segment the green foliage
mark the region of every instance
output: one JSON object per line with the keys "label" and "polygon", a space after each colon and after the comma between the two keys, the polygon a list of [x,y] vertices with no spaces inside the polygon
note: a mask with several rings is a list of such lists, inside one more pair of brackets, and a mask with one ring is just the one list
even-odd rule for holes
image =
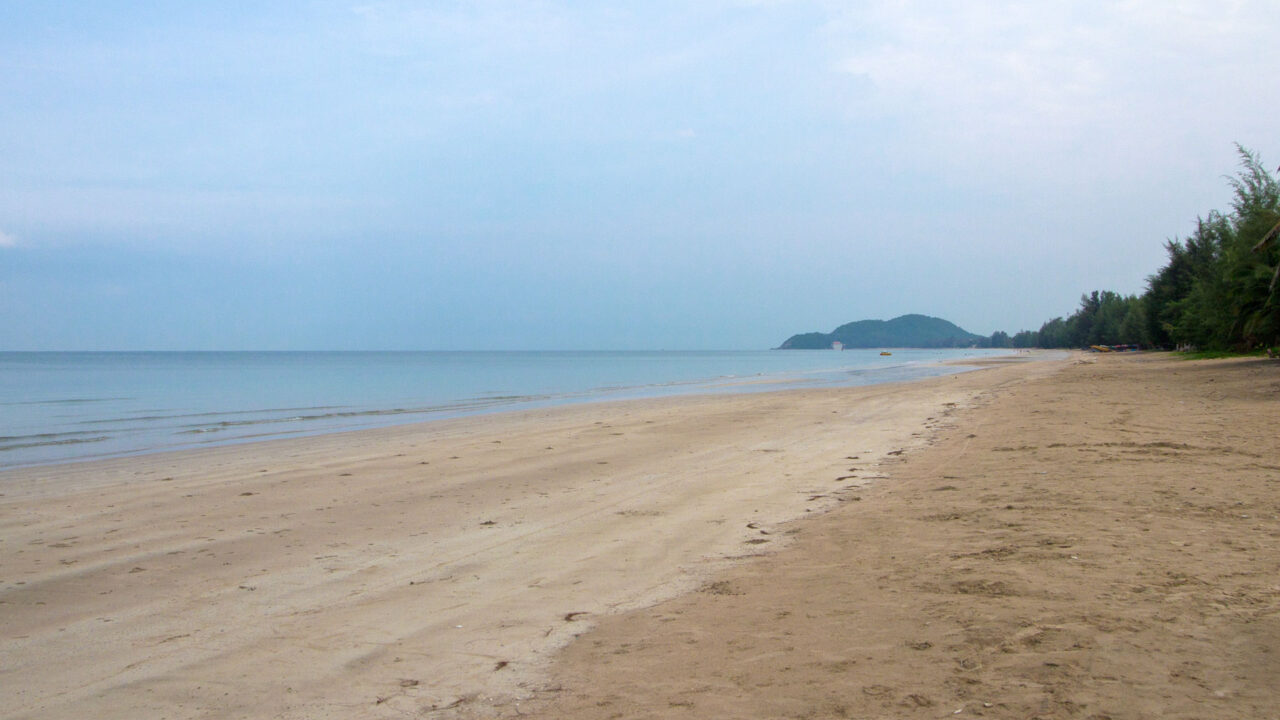
{"label": "green foliage", "polygon": [[1148,329],[1153,331],[1153,341],[1163,345],[1188,346],[1212,350],[1240,350],[1276,343],[1280,338],[1280,299],[1270,284],[1280,257],[1276,243],[1254,249],[1280,219],[1280,186],[1262,165],[1257,155],[1238,147],[1241,158],[1239,174],[1229,180],[1234,192],[1230,214],[1212,212],[1198,223],[1197,231],[1184,242],[1168,242],[1170,262],[1148,280]]}
{"label": "green foliage", "polygon": [[831,347],[832,342],[839,341],[848,349],[894,347],[932,348],[968,347],[988,344],[988,338],[970,333],[943,319],[916,314],[909,314],[888,321],[876,320],[864,320],[848,323],[837,328],[831,333],[806,333],[793,336],[782,344],[781,349],[825,349]]}
{"label": "green foliage", "polygon": [[1280,344],[1280,246],[1280,185],[1255,154],[1239,146],[1240,171],[1228,180],[1234,192],[1229,213],[1214,211],[1199,219],[1196,230],[1186,240],[1169,240],[1165,245],[1169,257],[1165,265],[1148,278],[1147,291],[1140,297],[1119,295],[1109,290],[1083,295],[1079,309],[1067,319],[1055,318],[1045,323],[1038,332],[1022,331],[1013,337],[1014,347],[1086,347],[1090,345],[1135,344],[1160,347],[1192,347],[1213,352],[1238,351]]}
{"label": "green foliage", "polygon": [[1182,351],[1173,354],[1182,359],[1192,360],[1215,359],[1241,357],[1265,357],[1265,349],[1258,349],[1246,352],[1237,352],[1225,350],[1210,350]]}
{"label": "green foliage", "polygon": [[1079,309],[1067,319],[1055,318],[1045,323],[1036,335],[1036,346],[1050,348],[1087,347],[1093,345],[1147,344],[1145,304],[1142,299],[1135,296],[1122,296],[1112,291],[1095,291],[1082,296]]}
{"label": "green foliage", "polygon": [[1012,346],[1015,348],[1030,348],[1037,347],[1039,339],[1039,332],[1024,330],[1015,334],[1012,339]]}
{"label": "green foliage", "polygon": [[989,338],[972,335],[947,322],[919,315],[904,316],[891,321],[863,321],[842,326],[831,334],[811,333],[792,337],[782,347],[830,347],[832,340],[841,340],[846,347],[958,347],[962,346],[1080,348],[1098,344],[1197,349],[1196,357],[1217,357],[1280,345],[1280,183],[1263,166],[1257,155],[1237,145],[1241,169],[1227,180],[1234,191],[1230,212],[1212,211],[1198,220],[1196,229],[1187,239],[1166,241],[1167,263],[1148,278],[1143,296],[1123,296],[1111,291],[1095,291],[1082,296],[1078,310],[1068,318],[1057,317],[1044,323],[1038,331],[1023,330],[1012,336],[998,330]]}

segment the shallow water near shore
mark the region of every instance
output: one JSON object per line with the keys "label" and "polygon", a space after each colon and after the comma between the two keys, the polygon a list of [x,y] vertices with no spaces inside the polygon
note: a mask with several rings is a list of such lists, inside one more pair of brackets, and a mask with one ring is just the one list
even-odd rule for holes
{"label": "shallow water near shore", "polygon": [[488,412],[580,402],[701,393],[762,391],[790,387],[850,386],[904,381],[963,371],[945,362],[1005,354],[1006,350],[896,350],[884,357],[877,350],[827,351],[547,352],[0,352],[0,469],[376,427]]}

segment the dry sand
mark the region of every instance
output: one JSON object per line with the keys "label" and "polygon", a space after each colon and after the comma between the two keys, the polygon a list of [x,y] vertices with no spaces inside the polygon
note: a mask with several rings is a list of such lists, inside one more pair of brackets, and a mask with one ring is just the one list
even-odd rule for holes
{"label": "dry sand", "polygon": [[1241,361],[1189,363],[1153,356],[1019,363],[906,385],[641,401],[498,415],[391,429],[0,473],[0,717],[166,718],[599,717],[944,717],[960,713],[1001,717],[1273,717],[1280,671],[1280,523],[1278,513],[1280,363]]}

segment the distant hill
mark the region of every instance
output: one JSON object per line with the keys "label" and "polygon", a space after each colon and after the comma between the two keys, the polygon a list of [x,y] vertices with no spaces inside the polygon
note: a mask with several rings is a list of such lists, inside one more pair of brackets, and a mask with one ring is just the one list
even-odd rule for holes
{"label": "distant hill", "polygon": [[829,349],[834,341],[839,341],[847,348],[874,348],[891,347],[914,348],[941,348],[964,347],[984,343],[989,339],[969,332],[944,319],[915,314],[908,314],[887,321],[879,320],[863,320],[844,324],[830,333],[811,332],[792,336],[781,345],[779,349]]}

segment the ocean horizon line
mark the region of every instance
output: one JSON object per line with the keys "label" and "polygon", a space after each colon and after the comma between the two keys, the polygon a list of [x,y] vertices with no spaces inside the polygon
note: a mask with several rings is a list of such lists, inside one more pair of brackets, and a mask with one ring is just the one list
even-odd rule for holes
{"label": "ocean horizon line", "polygon": [[[490,349],[482,348],[460,349],[15,349],[0,349],[0,354],[47,354],[51,353],[84,354],[100,353],[107,354],[136,353],[140,354],[215,353],[362,353],[674,353],[697,352],[761,352],[783,349],[776,347],[754,347],[750,348],[558,348],[551,349],[503,348]],[[901,348],[906,349],[930,349],[926,348]]]}
{"label": "ocean horizon line", "polygon": [[438,353],[504,353],[509,354],[534,353],[742,353],[784,351],[788,353],[822,353],[873,350],[988,350],[1009,351],[1011,348],[955,347],[935,347],[900,345],[884,345],[875,347],[813,348],[753,347],[747,348],[559,348],[529,349],[525,348],[417,349],[15,349],[0,349],[0,354],[218,354],[303,354],[307,353],[328,354],[358,354],[381,353],[389,354]]}

